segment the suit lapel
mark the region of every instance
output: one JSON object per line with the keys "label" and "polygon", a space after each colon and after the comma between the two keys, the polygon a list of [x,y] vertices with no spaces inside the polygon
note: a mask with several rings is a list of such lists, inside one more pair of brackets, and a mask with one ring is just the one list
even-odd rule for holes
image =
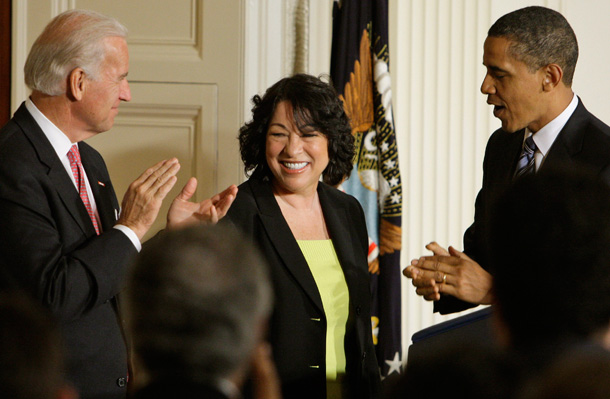
{"label": "suit lapel", "polygon": [[87,236],[95,234],[95,230],[88,215],[87,211],[72,181],[68,175],[64,167],[46,136],[30,114],[23,103],[16,113],[14,118],[15,122],[19,124],[24,134],[31,143],[38,155],[39,161],[48,168],[48,177],[52,182],[64,204],[75,221]]}
{"label": "suit lapel", "polygon": [[68,177],[65,169],[62,164],[58,161],[58,165],[49,169],[49,177],[53,182],[53,184],[66,207],[83,232],[88,236],[97,234],[96,233],[88,213],[79,194],[70,178]]}
{"label": "suit lapel", "polygon": [[551,147],[541,168],[545,170],[550,170],[558,168],[566,168],[570,169],[576,167],[573,157],[582,150],[585,130],[583,126],[587,121],[590,115],[580,100],[574,112],[558,135]]}
{"label": "suit lapel", "polygon": [[497,165],[503,165],[499,168],[495,168],[498,174],[494,177],[495,183],[509,184],[512,182],[518,161],[522,151],[525,129],[514,133],[505,133],[504,141],[506,142],[501,145],[495,147],[500,151],[493,155],[493,159],[490,161]]}
{"label": "suit lapel", "polygon": [[324,313],[322,302],[313,276],[299,246],[283,216],[279,207],[272,193],[271,186],[268,182],[263,182],[256,179],[250,179],[249,182],[260,211],[260,216],[262,223],[271,243],[282,260],[284,265],[294,277],[305,292],[320,311]]}
{"label": "suit lapel", "polygon": [[[349,228],[351,224],[351,219],[346,208],[343,205],[332,200],[329,195],[329,187],[320,184],[318,188],[318,192],[326,224],[330,234],[336,252],[345,276],[347,280],[351,280],[352,275],[356,268],[355,250],[354,246],[357,241],[352,235],[352,229]],[[352,286],[348,282],[348,286]]]}
{"label": "suit lapel", "polygon": [[93,195],[94,195],[98,212],[102,226],[102,231],[107,231],[114,226],[118,217],[119,210],[114,191],[109,178],[107,170],[104,164],[95,161],[94,151],[90,146],[85,143],[80,144],[81,159],[89,181]]}

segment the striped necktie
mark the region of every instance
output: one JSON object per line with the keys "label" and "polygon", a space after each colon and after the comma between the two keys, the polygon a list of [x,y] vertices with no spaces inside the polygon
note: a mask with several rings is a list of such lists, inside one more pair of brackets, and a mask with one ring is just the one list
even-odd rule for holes
{"label": "striped necktie", "polygon": [[75,143],[71,148],[67,155],[69,159],[72,172],[78,187],[80,197],[87,211],[97,234],[100,234],[98,223],[91,206],[89,198],[87,194],[86,186],[84,176],[84,170],[82,164],[78,147]]}
{"label": "striped necktie", "polygon": [[514,179],[524,175],[535,172],[535,162],[534,155],[537,148],[532,136],[529,136],[525,141],[521,155],[518,162],[516,172],[515,170]]}

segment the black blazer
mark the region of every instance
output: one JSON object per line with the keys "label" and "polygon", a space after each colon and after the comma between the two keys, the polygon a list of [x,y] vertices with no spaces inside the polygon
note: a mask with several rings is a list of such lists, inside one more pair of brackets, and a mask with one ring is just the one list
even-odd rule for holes
{"label": "black blazer", "polygon": [[[525,129],[511,134],[499,129],[493,133],[488,142],[483,165],[483,185],[476,198],[474,222],[464,233],[464,252],[480,264],[484,269],[489,269],[486,220],[497,196],[502,194],[511,184],[518,159],[521,153]],[[586,110],[579,98],[578,106],[552,145],[543,163],[537,173],[543,173],[556,170],[568,170],[581,169],[590,172],[610,185],[610,128]],[[476,305],[445,296],[434,304],[434,310],[444,314],[468,309]]]}
{"label": "black blazer", "polygon": [[68,359],[68,378],[79,390],[83,398],[95,397],[114,398],[125,397],[126,390],[124,386],[127,370],[126,348],[117,314],[115,295],[119,292],[129,257],[137,252],[125,234],[113,228],[119,211],[119,205],[104,162],[101,155],[83,141],[79,145],[82,162],[88,176],[101,220],[102,234],[97,236],[91,221],[75,187],[47,138],[23,104],[0,133],[0,266],[50,310],[60,323]]}
{"label": "black blazer", "polygon": [[[305,259],[273,195],[270,182],[252,178],[240,186],[237,196],[224,220],[230,221],[255,241],[265,255],[270,265],[275,294],[275,303],[270,325],[269,339],[271,343],[285,398],[326,398],[325,350],[326,334],[326,321],[322,303],[316,284]],[[318,193],[327,226],[344,273],[350,296],[350,311],[345,340],[347,386],[350,398],[371,398],[377,396],[380,380],[372,338],[370,306],[371,300],[367,260],[368,238],[363,211],[356,199],[323,183],[318,184]]]}

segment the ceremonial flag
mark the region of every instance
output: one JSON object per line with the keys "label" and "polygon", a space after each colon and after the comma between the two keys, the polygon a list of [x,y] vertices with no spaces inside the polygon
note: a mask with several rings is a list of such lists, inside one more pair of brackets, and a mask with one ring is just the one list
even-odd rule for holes
{"label": "ceremonial flag", "polygon": [[335,0],[333,7],[333,29],[331,63],[331,78],[344,104],[346,112],[350,118],[356,145],[356,154],[353,171],[349,179],[342,183],[342,188],[361,202],[365,213],[369,235],[369,270],[371,277],[373,337],[382,378],[401,373],[402,356],[401,335],[401,272],[400,267],[402,199],[402,189],[391,104],[391,88],[389,70],[388,25],[388,0]]}

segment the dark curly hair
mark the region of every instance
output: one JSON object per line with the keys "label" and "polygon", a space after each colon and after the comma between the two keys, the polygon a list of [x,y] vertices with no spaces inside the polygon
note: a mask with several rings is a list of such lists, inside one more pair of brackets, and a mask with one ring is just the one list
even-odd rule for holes
{"label": "dark curly hair", "polygon": [[252,120],[241,127],[239,135],[240,152],[246,174],[258,179],[272,178],[272,174],[266,160],[266,137],[269,123],[272,118],[276,108],[280,102],[287,101],[292,105],[295,122],[299,130],[309,130],[313,129],[325,135],[328,140],[328,151],[329,163],[322,175],[325,183],[335,186],[339,184],[344,178],[348,177],[353,167],[354,150],[354,138],[351,133],[350,121],[344,110],[343,105],[332,85],[317,77],[305,74],[296,75],[282,79],[269,88],[261,98],[258,94],[253,97]]}

